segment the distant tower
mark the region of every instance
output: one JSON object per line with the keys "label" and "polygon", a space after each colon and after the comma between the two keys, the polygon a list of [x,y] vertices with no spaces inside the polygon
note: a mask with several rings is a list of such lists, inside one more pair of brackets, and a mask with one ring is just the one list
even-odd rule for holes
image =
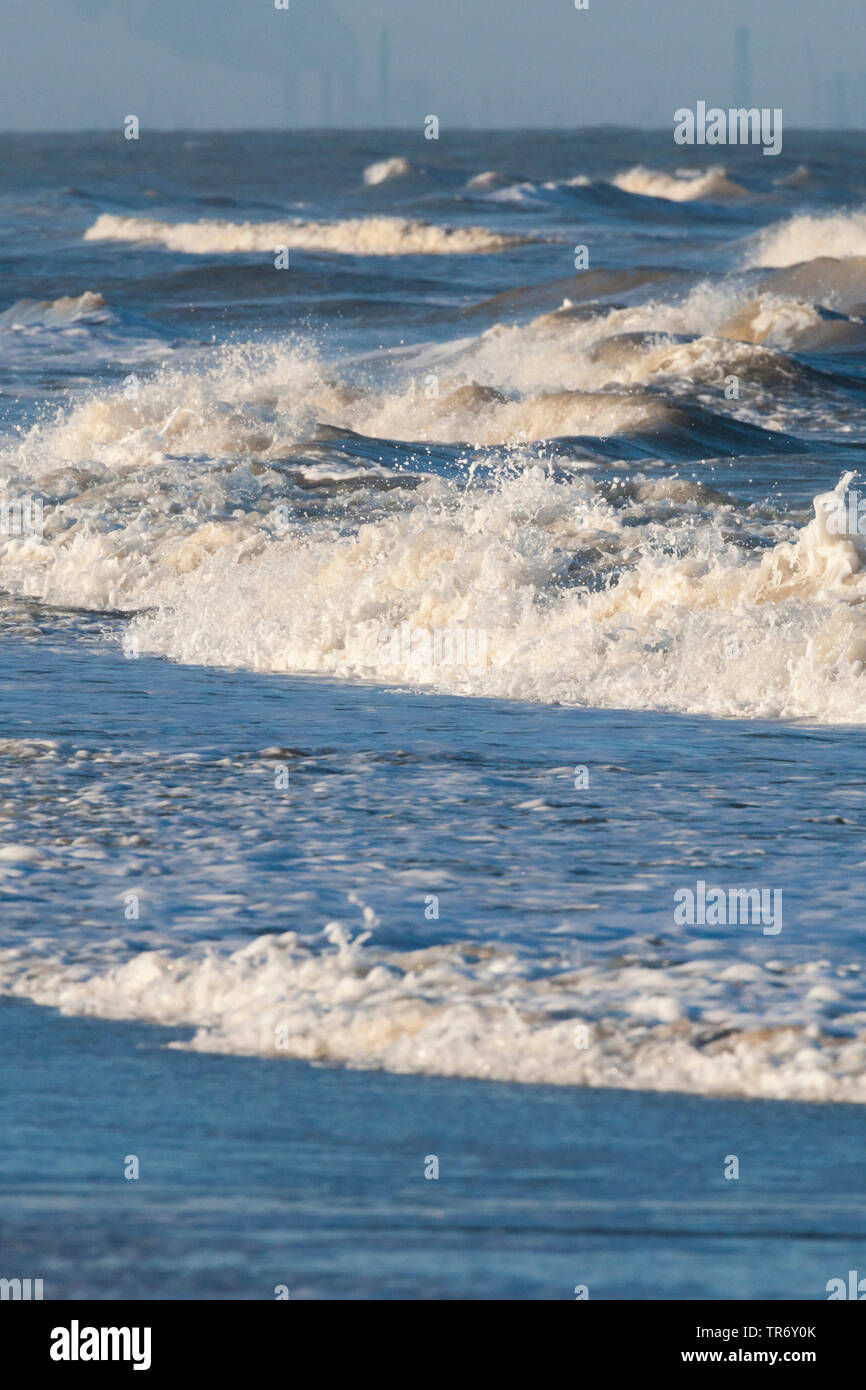
{"label": "distant tower", "polygon": [[850,123],[849,118],[846,73],[837,69],[834,73],[833,86],[833,124],[836,129],[847,129]]}
{"label": "distant tower", "polygon": [[331,70],[329,66],[324,65],[319,69],[320,81],[320,123],[323,128],[329,128],[332,124],[332,85]]}
{"label": "distant tower", "polygon": [[379,54],[380,116],[382,127],[387,127],[390,123],[391,96],[390,91],[390,45],[388,29],[384,25],[380,33]]}
{"label": "distant tower", "polygon": [[734,90],[736,108],[751,108],[751,73],[750,50],[750,32],[747,26],[737,26],[735,33]]}
{"label": "distant tower", "polygon": [[803,66],[807,76],[809,95],[809,108],[810,120],[812,127],[819,127],[821,123],[821,113],[820,86],[817,75],[811,46],[807,44],[803,51]]}

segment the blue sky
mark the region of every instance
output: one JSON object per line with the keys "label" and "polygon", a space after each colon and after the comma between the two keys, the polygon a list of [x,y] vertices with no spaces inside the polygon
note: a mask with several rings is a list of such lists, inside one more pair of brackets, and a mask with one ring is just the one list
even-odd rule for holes
{"label": "blue sky", "polygon": [[444,123],[478,127],[620,125],[671,127],[674,109],[701,99],[724,107],[735,100],[735,29],[749,27],[751,97],[754,105],[784,108],[786,126],[866,125],[866,65],[863,0],[724,0],[589,0],[589,10],[576,11],[573,0],[289,0],[289,10],[277,10],[270,0],[0,0],[0,130],[115,128],[132,112],[151,128],[219,128],[339,125],[420,127],[429,113]]}

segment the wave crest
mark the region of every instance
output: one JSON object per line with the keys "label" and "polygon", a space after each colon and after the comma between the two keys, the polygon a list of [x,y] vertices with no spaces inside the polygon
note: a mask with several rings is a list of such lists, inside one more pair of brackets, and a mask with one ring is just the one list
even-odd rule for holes
{"label": "wave crest", "polygon": [[236,223],[213,219],[173,224],[145,218],[102,214],[85,233],[85,241],[107,240],[162,245],[171,250],[192,255],[210,255],[261,252],[272,254],[278,247],[361,256],[474,254],[496,252],[530,243],[530,238],[496,233],[478,226],[453,228],[399,217],[368,217],[326,222],[294,220],[254,223]]}
{"label": "wave crest", "polygon": [[678,172],[672,175],[638,165],[615,176],[610,182],[623,192],[678,202],[739,198],[747,196],[747,190],[728,177],[724,167],[718,166],[703,172]]}
{"label": "wave crest", "polygon": [[375,162],[366,168],[363,175],[364,183],[368,186],[377,186],[406,176],[413,172],[413,167],[409,160],[404,157],[395,156],[381,161]]}
{"label": "wave crest", "polygon": [[[446,945],[403,953],[387,952],[370,944],[370,930],[353,937],[338,923],[328,924],[320,939],[301,939],[294,933],[262,937],[235,951],[182,956],[151,950],[109,967],[17,950],[0,952],[0,990],[75,1014],[196,1028],[192,1042],[170,1045],[202,1052],[305,1059],[366,1069],[539,1084],[678,1091],[698,1094],[866,1103],[866,1046],[857,1033],[853,998],[847,999],[852,1022],[842,1028],[831,1003],[823,1016],[820,996],[839,1002],[841,982],[808,966],[780,974],[765,964],[708,959],[652,968],[638,961],[615,968],[569,960],[564,942],[554,961],[533,964],[504,946]],[[737,990],[730,1028],[720,1021],[719,999]],[[787,1011],[780,1006],[778,986],[784,980]]]}
{"label": "wave crest", "polygon": [[747,265],[753,267],[787,267],[822,257],[841,259],[866,256],[866,211],[820,215],[799,215],[772,226],[759,235],[746,260]]}

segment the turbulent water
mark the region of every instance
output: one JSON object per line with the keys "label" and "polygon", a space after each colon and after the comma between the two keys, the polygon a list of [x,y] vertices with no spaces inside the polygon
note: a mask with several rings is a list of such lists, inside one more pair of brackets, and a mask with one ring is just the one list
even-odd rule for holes
{"label": "turbulent water", "polygon": [[[667,136],[583,132],[420,140],[392,134],[8,138],[0,184],[1,633],[5,675],[25,698],[2,743],[0,989],[73,1011],[193,1027],[192,1046],[460,1076],[866,1101],[866,1001],[858,851],[828,832],[791,853],[791,823],[851,827],[863,811],[858,783],[829,793],[819,754],[827,739],[858,740],[866,712],[866,541],[834,525],[866,459],[866,142],[861,136],[787,136],[782,158],[731,150],[724,166],[685,156]],[[221,685],[172,685],[184,717],[169,736],[158,694],[165,662],[246,676],[247,700],[281,699],[291,739],[219,748]],[[89,748],[67,734],[62,707],[97,698],[87,670],[146,689],[140,742],[120,746],[91,726]],[[676,921],[674,893],[702,882],[785,895],[782,929]],[[779,738],[801,721],[790,795],[748,762],[746,737]],[[724,739],[716,719],[737,720],[727,771],[678,765],[676,745]],[[363,710],[414,731],[449,710],[451,744],[400,747]],[[54,652],[64,702],[47,701],[31,667],[37,651]],[[306,699],[326,710],[324,742],[310,747],[291,712]]]}

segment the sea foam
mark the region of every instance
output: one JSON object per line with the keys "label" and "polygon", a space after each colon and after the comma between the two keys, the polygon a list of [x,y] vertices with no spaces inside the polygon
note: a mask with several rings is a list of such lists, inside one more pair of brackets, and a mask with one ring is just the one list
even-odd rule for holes
{"label": "sea foam", "polygon": [[327,222],[304,221],[299,219],[254,223],[204,219],[194,222],[168,223],[146,218],[102,214],[84,234],[87,241],[110,240],[161,245],[171,250],[193,255],[213,255],[261,252],[273,255],[275,249],[283,246],[293,249],[362,256],[477,254],[495,252],[527,244],[529,238],[493,232],[481,227],[452,228],[399,217],[366,217]]}

